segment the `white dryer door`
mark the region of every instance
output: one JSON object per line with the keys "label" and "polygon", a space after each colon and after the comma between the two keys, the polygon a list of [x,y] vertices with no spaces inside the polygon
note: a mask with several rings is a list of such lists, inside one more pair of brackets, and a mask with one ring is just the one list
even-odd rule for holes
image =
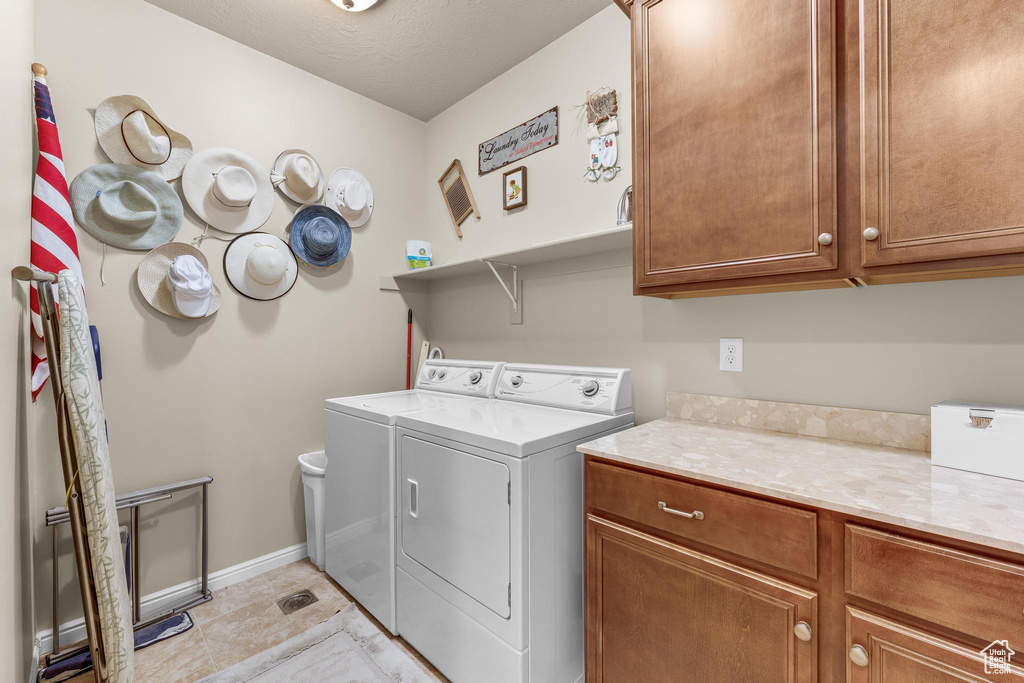
{"label": "white dryer door", "polygon": [[510,475],[508,467],[503,464],[405,435],[401,447],[401,547],[405,554],[500,616],[507,618],[510,614],[509,596],[510,574],[510,509],[508,498]]}

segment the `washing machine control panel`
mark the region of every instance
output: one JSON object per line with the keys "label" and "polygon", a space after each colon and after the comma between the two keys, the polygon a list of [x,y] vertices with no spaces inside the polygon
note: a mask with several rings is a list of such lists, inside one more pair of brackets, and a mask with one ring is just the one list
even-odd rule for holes
{"label": "washing machine control panel", "polygon": [[416,379],[416,388],[421,389],[489,398],[494,396],[494,388],[499,376],[503,364],[494,362],[438,359],[430,359],[425,362]]}
{"label": "washing machine control panel", "polygon": [[631,386],[630,371],[625,369],[521,364],[505,364],[494,392],[497,399],[615,415],[631,408]]}

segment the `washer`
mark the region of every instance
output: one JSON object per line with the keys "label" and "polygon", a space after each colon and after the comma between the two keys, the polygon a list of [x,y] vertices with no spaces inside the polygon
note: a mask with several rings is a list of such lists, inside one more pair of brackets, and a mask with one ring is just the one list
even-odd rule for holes
{"label": "washer", "polygon": [[417,377],[416,389],[325,400],[325,449],[327,457],[325,508],[325,539],[326,571],[385,627],[395,635],[396,501],[395,423],[398,416],[446,406],[484,402],[492,396],[503,363],[436,359],[426,361]]}
{"label": "washer", "polygon": [[454,683],[574,683],[584,678],[583,551],[584,517],[582,456],[576,445],[633,426],[629,370],[516,364],[503,367],[493,401],[462,402],[397,417],[397,445],[399,517],[397,596],[398,632]]}

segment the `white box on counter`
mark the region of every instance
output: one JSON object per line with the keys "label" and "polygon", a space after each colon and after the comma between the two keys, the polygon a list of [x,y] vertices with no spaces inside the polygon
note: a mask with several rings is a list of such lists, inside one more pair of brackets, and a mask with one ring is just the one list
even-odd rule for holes
{"label": "white box on counter", "polygon": [[947,401],[931,406],[931,460],[936,465],[1024,481],[1024,407],[997,406]]}

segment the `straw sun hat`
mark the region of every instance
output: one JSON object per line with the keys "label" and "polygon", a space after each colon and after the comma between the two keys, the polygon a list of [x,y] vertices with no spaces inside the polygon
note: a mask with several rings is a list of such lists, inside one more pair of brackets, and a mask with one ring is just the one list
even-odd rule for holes
{"label": "straw sun hat", "polygon": [[164,124],[150,105],[141,98],[131,95],[109,97],[98,105],[95,114],[95,129],[98,141],[102,149],[113,162],[131,165],[156,173],[165,180],[177,179],[193,154],[192,143],[187,137]]}
{"label": "straw sun hat", "polygon": [[323,196],[325,183],[323,173],[319,165],[311,155],[303,150],[295,149],[289,149],[281,153],[277,158],[271,170],[270,178],[273,186],[281,190],[286,197],[299,204],[316,203]]}
{"label": "straw sun hat", "polygon": [[230,233],[246,233],[257,229],[269,219],[274,207],[275,197],[269,174],[251,157],[241,152],[227,148],[209,148],[194,154],[184,170],[182,178],[182,188],[186,201],[199,217],[214,228]]}
{"label": "straw sun hat", "polygon": [[227,247],[224,254],[224,267],[226,276],[232,287],[245,297],[258,300],[270,300],[278,298],[289,292],[296,280],[298,269],[295,257],[286,243],[276,236],[260,231],[237,236]]}
{"label": "straw sun hat", "polygon": [[141,262],[137,271],[137,283],[142,296],[152,307],[168,316],[183,319],[206,318],[216,313],[221,304],[221,292],[209,277],[207,258],[196,248],[181,242],[171,242],[153,249]]}
{"label": "straw sun hat", "polygon": [[76,221],[96,239],[120,248],[138,250],[147,250],[172,240],[179,231],[183,223],[184,212],[180,199],[169,183],[155,173],[124,164],[107,163],[92,166],[80,173],[72,182],[69,190],[73,215]]}

